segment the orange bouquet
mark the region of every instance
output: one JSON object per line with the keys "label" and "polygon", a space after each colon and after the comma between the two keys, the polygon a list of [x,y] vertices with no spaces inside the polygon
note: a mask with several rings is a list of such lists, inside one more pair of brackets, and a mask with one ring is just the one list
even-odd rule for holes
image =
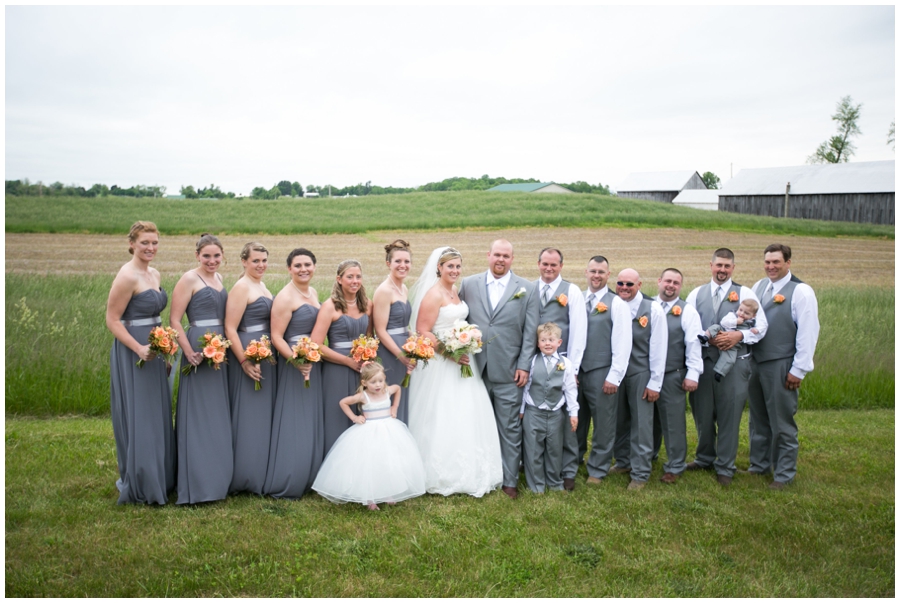
{"label": "orange bouquet", "polygon": [[350,355],[356,362],[375,361],[377,358],[377,351],[380,343],[377,337],[368,337],[362,334],[358,338],[353,340]]}
{"label": "orange bouquet", "polygon": [[[319,346],[308,337],[304,336],[299,339],[298,343],[291,348],[294,355],[287,360],[296,366],[320,362],[322,357],[319,351]],[[304,383],[305,388],[310,388],[310,379],[306,376]]]}
{"label": "orange bouquet", "polygon": [[[264,360],[272,364],[276,363],[271,347],[270,339],[265,334],[258,340],[251,340],[248,344],[244,351],[245,360],[249,360],[259,364]],[[254,390],[258,392],[261,388],[260,381],[255,381]]]}
{"label": "orange bouquet", "polygon": [[[179,348],[176,340],[177,336],[176,332],[170,327],[163,327],[158,325],[152,328],[149,333],[148,342],[151,350],[164,357],[168,364],[172,361]],[[141,369],[145,363],[144,359],[139,359],[135,365]]]}
{"label": "orange bouquet", "polygon": [[[222,335],[208,331],[198,339],[202,349],[202,355],[206,359],[208,364],[214,368],[214,370],[219,370],[222,364],[226,362],[226,358],[225,351],[231,346],[231,342]],[[188,364],[182,370],[182,375],[186,375],[193,369],[195,373],[198,367]]]}
{"label": "orange bouquet", "polygon": [[[418,334],[413,332],[401,347],[403,354],[409,359],[417,361],[422,360],[423,366],[427,366],[429,360],[433,358],[435,353],[433,344],[431,340]],[[410,375],[408,372],[401,383],[401,387],[409,387]]]}

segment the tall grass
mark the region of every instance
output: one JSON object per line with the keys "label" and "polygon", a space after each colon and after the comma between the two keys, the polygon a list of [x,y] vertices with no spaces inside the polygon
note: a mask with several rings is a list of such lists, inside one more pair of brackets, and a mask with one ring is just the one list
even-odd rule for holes
{"label": "tall grass", "polygon": [[[103,275],[84,277],[6,274],[6,413],[45,416],[72,413],[95,415],[109,413],[109,353],[112,337],[105,327],[104,313],[111,277]],[[805,380],[799,397],[802,408],[892,408],[894,403],[894,291],[890,289],[840,289],[819,290],[821,333],[815,357],[815,369]],[[277,291],[288,279],[283,275],[266,281],[271,290]],[[171,293],[176,277],[163,277],[163,287]],[[319,287],[320,296],[327,296],[327,287]],[[164,323],[168,322],[168,307],[163,314]]]}
{"label": "tall grass", "polygon": [[194,234],[198,232],[291,234],[300,233],[359,233],[375,230],[413,230],[443,228],[579,227],[607,226],[638,227],[665,227],[821,236],[857,236],[894,238],[894,226],[761,217],[691,209],[664,203],[588,194],[572,195],[460,191],[345,198],[260,200],[228,199],[214,201],[108,197],[89,199],[62,197],[6,197],[6,232],[52,232],[116,234],[126,232],[137,216],[155,222],[166,234]]}

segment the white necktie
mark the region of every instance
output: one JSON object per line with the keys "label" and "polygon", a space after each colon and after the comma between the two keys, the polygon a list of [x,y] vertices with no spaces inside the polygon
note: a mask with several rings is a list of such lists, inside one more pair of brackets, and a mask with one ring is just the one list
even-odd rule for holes
{"label": "white necktie", "polygon": [[500,281],[495,279],[492,283],[492,286],[490,292],[490,300],[492,309],[496,309],[502,297],[503,285]]}

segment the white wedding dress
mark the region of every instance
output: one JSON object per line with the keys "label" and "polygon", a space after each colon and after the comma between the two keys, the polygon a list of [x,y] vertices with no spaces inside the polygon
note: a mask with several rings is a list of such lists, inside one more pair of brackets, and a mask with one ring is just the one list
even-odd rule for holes
{"label": "white wedding dress", "polygon": [[[444,495],[463,493],[479,497],[499,487],[503,478],[499,438],[492,406],[480,374],[465,379],[460,375],[460,365],[437,355],[425,367],[420,364],[411,376],[409,400],[409,428],[418,445],[425,469],[426,492]],[[466,320],[468,308],[464,301],[457,305],[448,305],[441,308],[432,330],[436,333],[451,327],[455,320]]]}

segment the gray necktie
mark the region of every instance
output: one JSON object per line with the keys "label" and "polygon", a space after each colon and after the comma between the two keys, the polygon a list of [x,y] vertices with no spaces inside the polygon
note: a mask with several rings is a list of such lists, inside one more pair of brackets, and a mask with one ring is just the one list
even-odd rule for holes
{"label": "gray necktie", "polygon": [[720,306],[722,301],[722,288],[720,285],[716,290],[713,300],[713,303],[715,312],[718,312]]}
{"label": "gray necktie", "polygon": [[542,298],[542,303],[544,306],[548,303],[549,299],[549,294],[550,286],[549,284],[545,284],[543,289]]}
{"label": "gray necktie", "polygon": [[590,293],[589,297],[587,298],[586,305],[586,309],[588,313],[589,314],[590,314],[594,306],[594,302],[596,297],[594,293]]}
{"label": "gray necktie", "polygon": [[773,283],[770,282],[767,288],[764,293],[762,300],[762,304],[767,304],[772,299],[773,295],[774,287]]}
{"label": "gray necktie", "polygon": [[668,309],[668,302],[664,301],[662,301],[660,302],[663,310],[663,313],[666,314]]}

